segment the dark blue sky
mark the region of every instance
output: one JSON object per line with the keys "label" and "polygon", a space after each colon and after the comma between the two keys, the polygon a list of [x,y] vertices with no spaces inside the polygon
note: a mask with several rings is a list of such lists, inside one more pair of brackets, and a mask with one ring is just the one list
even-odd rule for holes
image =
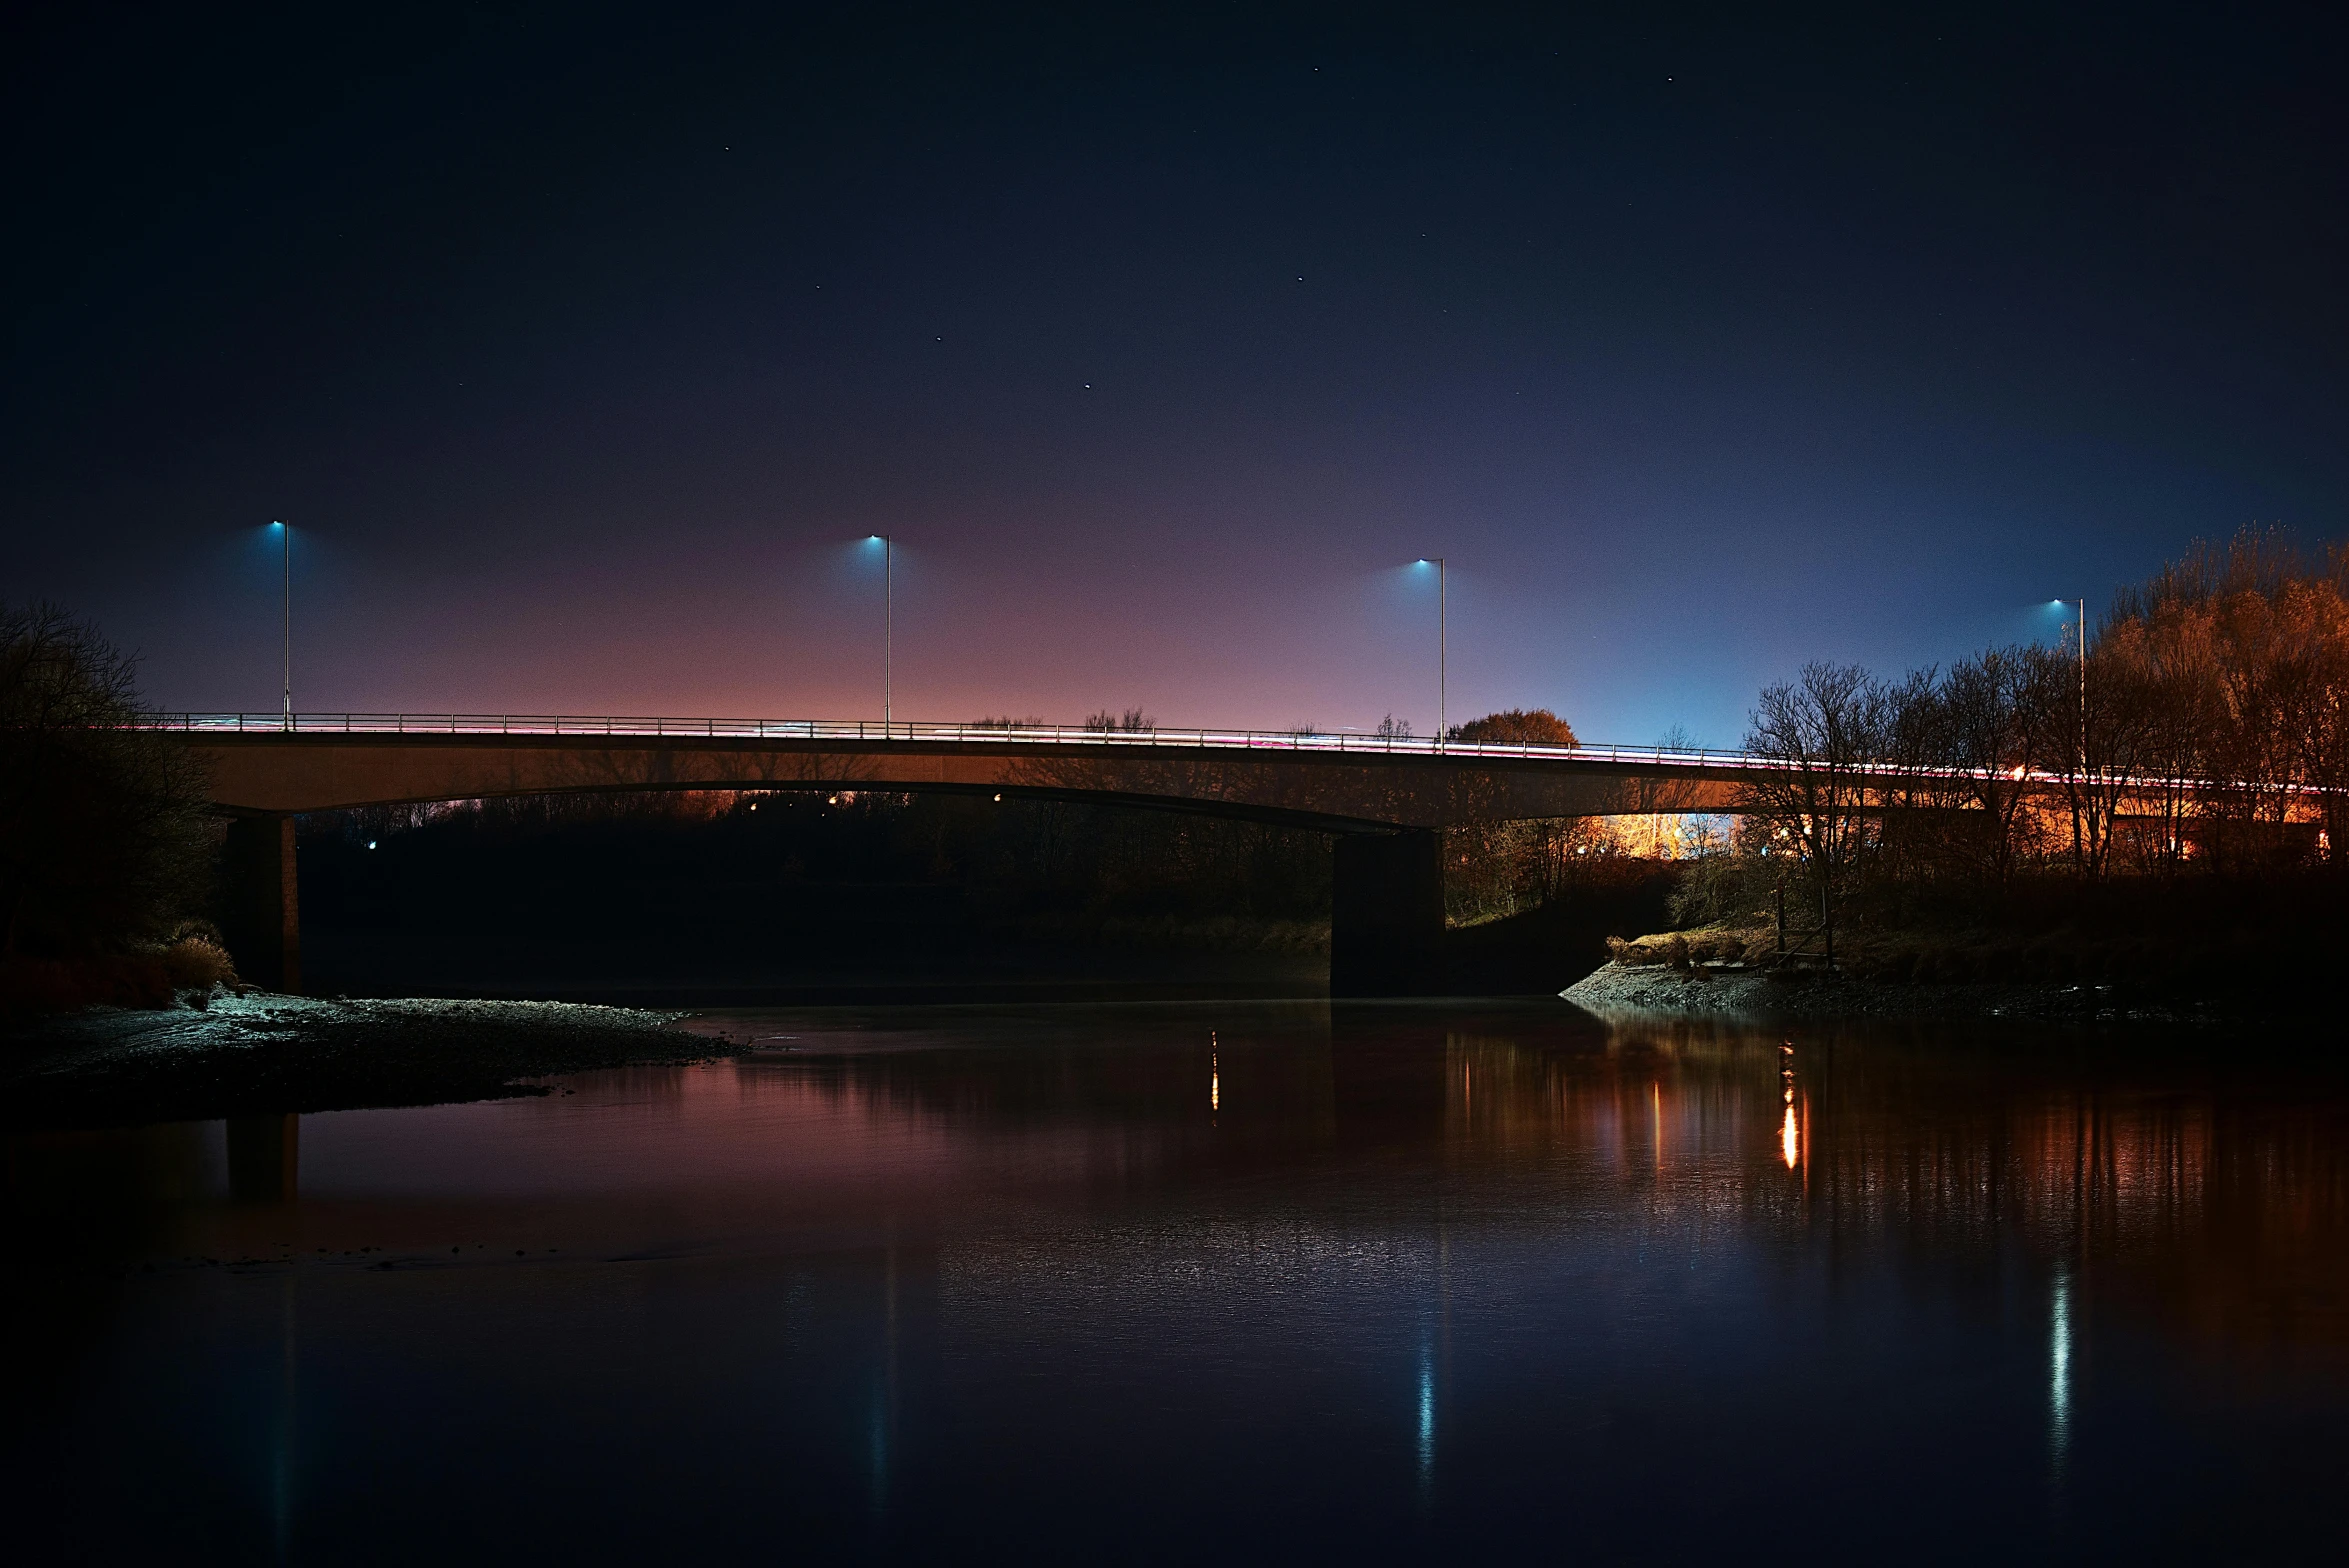
{"label": "dark blue sky", "polygon": [[297,534],[297,702],[305,707],[862,716],[879,704],[879,580],[846,546],[875,529],[899,535],[897,715],[946,719],[1143,704],[1168,723],[1434,721],[1433,595],[1394,570],[1423,553],[1452,561],[1451,715],[1549,704],[1594,739],[1736,741],[1755,688],[1818,656],[1898,668],[2053,630],[2048,597],[2110,592],[2194,539],[2265,521],[2330,540],[2349,522],[2349,133],[2339,32],[2320,12],[1831,14],[1760,21],[1654,8],[1574,15],[1202,6],[1100,13],[410,7],[363,26],[321,7],[217,15],[116,7],[10,24],[4,595],[62,599],[141,652],[150,696],[173,708],[276,705],[276,571],[254,528],[283,515]]}

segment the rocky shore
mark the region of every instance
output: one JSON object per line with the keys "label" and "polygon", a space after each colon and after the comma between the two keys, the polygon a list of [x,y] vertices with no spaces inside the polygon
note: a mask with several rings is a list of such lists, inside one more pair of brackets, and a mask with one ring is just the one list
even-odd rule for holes
{"label": "rocky shore", "polygon": [[277,995],[221,993],[198,1007],[144,1010],[95,1009],[38,1020],[0,1037],[0,1127],[95,1127],[243,1115],[427,1104],[549,1092],[524,1080],[595,1068],[709,1059],[718,1042],[674,1029],[678,1013],[561,1003],[427,1000],[322,1000]]}
{"label": "rocky shore", "polygon": [[1774,970],[1695,964],[1684,970],[1661,964],[1630,965],[1613,960],[1561,993],[1565,999],[1596,1013],[1631,1011],[1696,1016],[1804,1017],[1859,1016],[1950,1018],[1989,1017],[2089,1020],[2174,1020],[2201,1015],[2207,1007],[2154,998],[2108,985],[2011,983],[1941,983],[1870,980],[1822,969]]}

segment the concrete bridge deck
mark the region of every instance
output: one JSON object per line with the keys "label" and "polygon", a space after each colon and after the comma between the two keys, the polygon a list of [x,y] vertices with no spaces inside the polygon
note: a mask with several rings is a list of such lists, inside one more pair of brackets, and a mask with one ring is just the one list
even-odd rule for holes
{"label": "concrete bridge deck", "polygon": [[228,813],[278,815],[362,806],[545,793],[661,789],[886,789],[1092,800],[1251,819],[1338,832],[1380,832],[1522,818],[1724,809],[1757,765],[1738,753],[1634,748],[1438,743],[1424,738],[1215,730],[1098,731],[1066,727],[696,719],[302,714],[289,729],[277,715],[170,715],[158,724],[183,738],[208,771],[216,803]]}

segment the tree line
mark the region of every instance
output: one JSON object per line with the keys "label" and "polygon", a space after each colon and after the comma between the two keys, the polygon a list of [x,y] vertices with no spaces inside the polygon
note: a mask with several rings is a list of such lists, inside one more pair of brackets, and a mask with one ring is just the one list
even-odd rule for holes
{"label": "tree line", "polygon": [[1692,877],[1688,913],[1724,916],[1763,886],[1797,889],[1800,907],[1827,924],[1855,897],[1879,906],[1934,894],[1995,895],[2058,879],[2090,887],[2124,881],[2288,877],[2349,864],[2349,549],[2300,550],[2270,531],[2245,531],[2224,544],[2202,544],[2119,595],[2085,637],[2076,624],[2062,645],[1989,648],[1951,665],[1883,679],[1858,666],[1818,663],[1760,693],[1744,746],[1775,766],[1745,787],[1730,857]]}

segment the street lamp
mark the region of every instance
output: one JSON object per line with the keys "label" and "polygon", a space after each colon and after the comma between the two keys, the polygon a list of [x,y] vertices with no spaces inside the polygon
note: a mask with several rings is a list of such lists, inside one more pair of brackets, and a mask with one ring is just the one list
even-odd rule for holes
{"label": "street lamp", "polygon": [[1437,749],[1442,749],[1446,739],[1447,652],[1446,558],[1420,558],[1415,564],[1421,567],[1433,565],[1437,572],[1439,592],[1439,719],[1435,738]]}
{"label": "street lamp", "polygon": [[893,538],[874,533],[867,542],[878,542],[883,546],[884,571],[884,739],[888,737],[891,718],[893,647]]}
{"label": "street lamp", "polygon": [[2084,595],[2077,602],[2079,613],[2078,635],[2079,773],[2084,781],[2087,775],[2085,690],[2086,682],[2086,615]]}
{"label": "street lamp", "polygon": [[291,698],[290,665],[290,529],[281,521],[273,521],[269,526],[278,532],[281,541],[282,617],[281,623],[282,641],[283,703],[281,728],[289,732],[295,728]]}
{"label": "street lamp", "polygon": [[2085,734],[2086,715],[2085,702],[2086,669],[2085,656],[2085,640],[2086,624],[2085,597],[2073,601],[2055,600],[2050,602],[2057,607],[2077,606],[2079,617],[2077,632],[2078,705],[2078,731],[2077,738],[2079,775],[2084,779],[2087,772]]}

